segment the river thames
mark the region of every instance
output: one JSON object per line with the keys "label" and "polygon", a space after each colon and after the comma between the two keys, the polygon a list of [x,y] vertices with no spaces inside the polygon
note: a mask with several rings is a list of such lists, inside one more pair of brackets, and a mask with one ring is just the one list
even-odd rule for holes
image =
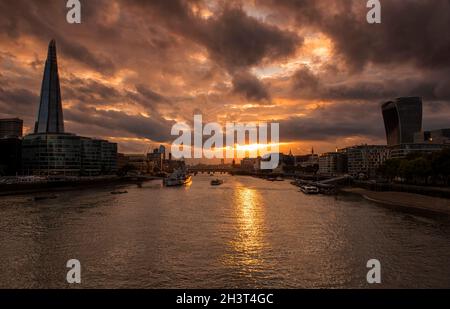
{"label": "river thames", "polygon": [[[70,288],[66,281],[66,261],[77,258],[81,263],[82,288],[370,288],[450,288],[450,219],[439,216],[421,216],[383,207],[355,196],[306,196],[288,182],[270,182],[257,178],[221,176],[226,182],[220,187],[210,187],[211,176],[198,175],[190,186],[178,188],[164,188],[160,181],[147,182],[141,187],[134,185],[121,186],[119,190],[127,190],[129,194],[111,195],[112,187],[57,192],[57,199],[34,201],[32,195],[0,197],[0,288]],[[371,259],[379,259],[382,269],[382,284],[374,286],[366,282],[366,262]]]}

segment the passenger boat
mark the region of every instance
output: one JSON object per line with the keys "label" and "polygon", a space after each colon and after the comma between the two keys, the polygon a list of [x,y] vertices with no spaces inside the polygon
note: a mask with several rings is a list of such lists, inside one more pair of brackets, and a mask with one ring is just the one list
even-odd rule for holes
{"label": "passenger boat", "polygon": [[219,186],[223,184],[224,182],[225,181],[218,179],[214,179],[216,180],[212,180],[211,183],[212,186]]}
{"label": "passenger boat", "polygon": [[320,193],[319,188],[315,187],[316,186],[306,185],[302,185],[304,186],[300,186],[300,189],[303,193],[308,194],[318,194]]}
{"label": "passenger boat", "polygon": [[181,186],[186,185],[192,182],[192,176],[187,174],[186,171],[182,170],[178,169],[180,170],[175,170],[168,178],[164,179],[164,185],[168,187],[170,187]]}

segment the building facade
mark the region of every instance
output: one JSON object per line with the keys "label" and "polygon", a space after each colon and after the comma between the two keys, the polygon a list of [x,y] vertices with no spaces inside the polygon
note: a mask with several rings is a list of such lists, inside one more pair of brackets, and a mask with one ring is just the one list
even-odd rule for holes
{"label": "building facade", "polygon": [[429,143],[430,144],[450,144],[450,129],[442,129],[438,130],[430,131],[419,132],[414,135],[414,143],[419,144]]}
{"label": "building facade", "polygon": [[24,137],[22,145],[22,170],[24,175],[59,176],[89,176],[108,175],[116,173],[117,169],[117,144],[107,142],[107,141],[82,137],[72,134],[64,133],[66,134],[32,134]]}
{"label": "building facade", "polygon": [[387,102],[382,105],[382,112],[385,126],[387,141],[387,145],[392,146],[414,142],[414,134],[418,132],[422,131],[422,99],[419,97],[403,97],[396,100]]}
{"label": "building facade", "polygon": [[355,177],[360,177],[373,178],[377,175],[377,171],[384,162],[390,158],[390,151],[386,146],[382,145],[361,145],[343,149],[340,151],[346,154],[347,158],[347,166],[349,174]]}
{"label": "building facade", "polygon": [[326,153],[322,154],[319,158],[319,174],[330,176],[338,175],[346,173],[347,169],[347,159],[344,153],[336,152]]}
{"label": "building facade", "polygon": [[417,154],[429,154],[435,152],[442,151],[445,147],[450,147],[450,143],[449,145],[429,143],[423,143],[421,144],[415,143],[411,144],[405,144],[389,147],[390,155],[390,159],[405,159],[408,155],[416,153]]}
{"label": "building facade", "polygon": [[13,118],[9,119],[0,119],[0,138],[21,138],[23,134],[23,120],[22,120],[18,118]]}
{"label": "building facade", "polygon": [[56,175],[79,176],[81,172],[81,139],[77,136],[73,134],[32,134],[24,137],[22,147],[22,164],[23,174],[28,175]]}
{"label": "building facade", "polygon": [[117,144],[104,140],[78,136],[74,134],[64,133],[64,121],[62,109],[60,86],[56,54],[56,44],[53,39],[49,45],[41,91],[38,117],[35,126],[35,133],[24,137],[22,143],[22,173],[26,175],[37,175],[48,176],[52,175],[65,176],[93,176],[117,173]]}
{"label": "building facade", "polygon": [[310,154],[306,155],[301,155],[295,156],[295,166],[304,168],[311,167],[315,166],[319,164],[319,155],[315,154]]}

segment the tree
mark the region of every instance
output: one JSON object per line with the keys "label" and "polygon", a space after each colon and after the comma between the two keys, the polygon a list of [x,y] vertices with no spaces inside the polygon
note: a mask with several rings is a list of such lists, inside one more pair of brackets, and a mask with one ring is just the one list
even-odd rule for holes
{"label": "tree", "polygon": [[432,174],[432,168],[431,161],[428,159],[424,157],[420,157],[413,160],[409,161],[408,161],[410,172],[411,170],[411,175],[415,183],[418,179],[421,182],[426,182],[424,183],[428,184],[428,179]]}
{"label": "tree", "polygon": [[395,177],[399,176],[399,169],[401,162],[401,160],[397,159],[389,159],[391,160],[387,160],[379,169],[379,172],[385,177],[389,180],[392,181]]}

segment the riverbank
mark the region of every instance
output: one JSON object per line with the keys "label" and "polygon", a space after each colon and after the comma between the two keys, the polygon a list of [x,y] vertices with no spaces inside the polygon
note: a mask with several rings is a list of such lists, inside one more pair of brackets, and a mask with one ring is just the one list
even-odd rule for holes
{"label": "riverbank", "polygon": [[111,176],[107,177],[90,177],[74,179],[69,179],[57,181],[53,181],[34,183],[26,183],[4,184],[0,184],[0,196],[6,196],[47,192],[64,191],[87,188],[122,185],[133,183],[141,183],[147,181],[161,179],[160,177],[154,177],[146,176],[138,177],[128,176],[126,177]]}
{"label": "riverbank", "polygon": [[450,216],[450,199],[439,198],[411,193],[403,192],[387,191],[383,192],[377,191],[372,191],[361,188],[342,188],[341,192],[359,195],[370,201],[376,202],[382,204],[395,207],[423,212],[445,214]]}

